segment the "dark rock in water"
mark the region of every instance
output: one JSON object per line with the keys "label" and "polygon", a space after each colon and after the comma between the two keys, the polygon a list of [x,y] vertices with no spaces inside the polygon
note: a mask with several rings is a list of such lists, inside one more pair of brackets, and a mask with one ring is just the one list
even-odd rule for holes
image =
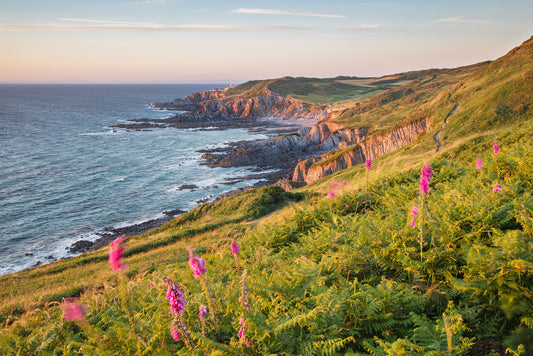
{"label": "dark rock in water", "polygon": [[55,259],[54,258],[53,255],[48,255],[50,256],[46,257],[46,259],[51,260]]}
{"label": "dark rock in water", "polygon": [[189,190],[193,190],[198,188],[199,187],[194,184],[184,184],[177,188],[177,190],[183,190],[187,189]]}
{"label": "dark rock in water", "polygon": [[196,201],[196,203],[200,204],[208,202],[212,197],[212,195],[208,195],[207,197],[204,197]]}
{"label": "dark rock in water", "polygon": [[173,209],[175,210],[165,211],[164,210],[163,214],[170,217],[174,217],[181,214],[185,213],[186,211],[179,209]]}
{"label": "dark rock in water", "polygon": [[28,252],[24,255],[27,256],[33,256],[33,253],[29,252]]}
{"label": "dark rock in water", "polygon": [[32,267],[36,267],[42,265],[42,262],[41,261],[37,261]]}
{"label": "dark rock in water", "polygon": [[69,251],[70,253],[75,254],[85,252],[89,250],[93,245],[94,243],[90,241],[86,240],[80,240],[71,245]]}

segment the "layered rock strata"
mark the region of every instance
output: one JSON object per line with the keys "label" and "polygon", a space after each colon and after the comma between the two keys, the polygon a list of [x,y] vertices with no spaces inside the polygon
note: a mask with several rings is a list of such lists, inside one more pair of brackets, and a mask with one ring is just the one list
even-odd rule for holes
{"label": "layered rock strata", "polygon": [[375,133],[361,141],[347,147],[316,157],[299,162],[296,167],[293,174],[292,180],[302,182],[311,183],[325,176],[330,175],[336,172],[365,162],[367,158],[374,159],[380,156],[394,151],[409,144],[421,133],[430,130],[429,124],[429,120],[420,120],[396,128],[384,133]]}
{"label": "layered rock strata", "polygon": [[252,118],[271,118],[310,119],[318,121],[326,118],[329,112],[323,105],[309,103],[287,96],[281,96],[268,90],[264,91],[263,95],[256,96],[248,98],[236,96],[226,97],[226,89],[218,89],[220,90],[207,91],[193,94],[182,99],[176,99],[169,103],[156,103],[151,106],[163,109],[182,111],[175,116],[176,119],[187,120],[195,120],[213,122],[232,120],[241,120],[243,119],[248,121]]}

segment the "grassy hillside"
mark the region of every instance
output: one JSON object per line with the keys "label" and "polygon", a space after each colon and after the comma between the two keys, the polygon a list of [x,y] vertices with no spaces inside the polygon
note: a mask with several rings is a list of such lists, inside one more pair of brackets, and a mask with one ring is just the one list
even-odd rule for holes
{"label": "grassy hillside", "polygon": [[290,95],[295,98],[310,102],[323,104],[328,103],[335,103],[357,99],[365,98],[387,90],[393,88],[404,85],[419,78],[439,72],[439,70],[425,70],[398,74],[377,78],[363,78],[342,76],[333,78],[325,78],[285,77],[277,79],[252,81],[247,82],[232,88],[225,93],[230,96],[253,97],[259,95],[266,95],[266,89],[284,96]]}
{"label": "grassy hillside", "polygon": [[[404,85],[414,92],[396,97],[394,88],[387,93],[394,99],[388,102],[378,95],[362,101],[357,110],[346,110],[339,120],[370,122],[372,113],[385,115],[391,119],[417,111],[407,98],[414,93],[438,129],[453,106],[448,100],[448,89],[461,105],[442,133],[443,149],[436,154],[432,133],[423,134],[409,146],[375,160],[370,171],[360,166],[334,174],[290,194],[274,187],[250,191],[216,203],[205,204],[147,234],[127,240],[122,261],[128,268],[112,272],[107,260],[109,249],[0,277],[1,354],[246,354],[503,355],[507,348],[511,354],[533,354],[533,144],[530,88],[531,40],[517,50],[492,63],[434,73]],[[183,292],[185,300],[183,314],[173,315],[166,300],[168,278],[172,278]],[[196,279],[189,265],[188,248],[205,259],[206,273]],[[428,194],[420,194],[420,170],[426,160],[433,168]],[[73,321],[67,318],[74,307],[83,317]],[[232,255],[231,240],[241,245],[239,255]],[[172,339],[172,327],[182,333],[179,341]],[[199,306],[207,306],[209,312],[200,319]],[[494,113],[500,103],[512,109]],[[79,301],[61,301],[69,297],[80,297]],[[412,217],[413,205],[418,207],[418,214]],[[473,130],[463,123],[472,119]],[[494,154],[493,141],[501,148]],[[483,167],[475,167],[478,158]],[[373,100],[383,104],[373,107]],[[431,81],[440,87],[431,88]]]}
{"label": "grassy hillside", "polygon": [[366,99],[355,102],[347,108],[341,109],[335,121],[347,127],[354,127],[385,128],[394,126],[399,122],[403,122],[427,118],[436,119],[444,116],[453,108],[453,104],[448,102],[447,92],[450,88],[476,71],[487,66],[488,62],[475,65],[433,72],[419,78],[397,88],[391,89]]}

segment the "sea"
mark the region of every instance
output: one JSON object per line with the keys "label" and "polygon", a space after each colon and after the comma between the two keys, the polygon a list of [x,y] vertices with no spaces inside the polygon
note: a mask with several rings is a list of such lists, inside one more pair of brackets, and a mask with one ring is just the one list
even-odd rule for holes
{"label": "sea", "polygon": [[[124,227],[164,216],[162,212],[176,209],[190,210],[202,199],[211,199],[224,192],[256,183],[257,180],[236,180],[232,178],[249,175],[254,167],[234,168],[210,168],[202,163],[200,149],[222,147],[233,141],[264,139],[264,134],[250,132],[245,129],[207,130],[160,128],[140,131],[114,128],[112,126],[140,118],[158,119],[173,116],[173,112],[153,108],[149,105],[154,102],[168,102],[195,92],[225,87],[225,84],[141,84],[137,85],[93,84],[76,85],[58,84],[1,84],[0,89],[0,276],[42,263],[70,256],[69,247],[78,240],[95,240],[103,229]],[[196,189],[180,189],[182,185],[195,184]]]}

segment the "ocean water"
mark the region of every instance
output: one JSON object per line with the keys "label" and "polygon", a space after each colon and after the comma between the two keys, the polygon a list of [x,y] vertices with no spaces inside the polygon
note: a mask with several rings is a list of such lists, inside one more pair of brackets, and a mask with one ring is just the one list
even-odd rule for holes
{"label": "ocean water", "polygon": [[[0,275],[32,266],[38,261],[46,262],[49,255],[55,259],[69,256],[67,248],[74,242],[84,239],[93,240],[98,237],[95,233],[106,227],[121,227],[163,216],[161,212],[176,209],[189,210],[195,206],[197,200],[256,182],[245,181],[229,185],[222,184],[230,178],[248,175],[251,168],[211,168],[200,164],[202,160],[198,149],[217,147],[236,140],[252,140],[266,137],[241,129],[202,131],[189,129],[183,130],[171,128],[136,131],[109,128],[130,119],[170,117],[173,113],[150,108],[150,102],[165,102],[199,91],[223,87],[223,85],[20,85],[0,85]],[[176,189],[185,184],[195,184],[199,188],[193,191]]]}

